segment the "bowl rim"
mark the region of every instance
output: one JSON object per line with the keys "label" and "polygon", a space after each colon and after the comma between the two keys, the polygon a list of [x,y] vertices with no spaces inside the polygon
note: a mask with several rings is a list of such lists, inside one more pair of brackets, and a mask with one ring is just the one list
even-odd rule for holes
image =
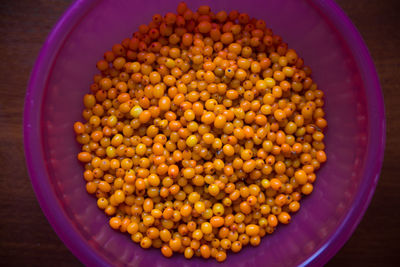
{"label": "bowl rim", "polygon": [[[23,124],[24,146],[26,163],[33,188],[42,210],[51,226],[63,242],[76,257],[84,264],[88,266],[110,266],[111,264],[105,257],[91,248],[75,227],[68,223],[68,218],[51,187],[45,162],[41,160],[44,156],[43,146],[41,142],[41,132],[40,121],[42,112],[41,108],[43,99],[43,92],[48,80],[48,75],[60,48],[77,23],[93,8],[97,0],[76,0],[65,12],[51,31],[42,47],[31,74],[26,93],[24,108]],[[370,119],[368,129],[374,129],[369,132],[370,143],[369,148],[370,152],[365,159],[365,164],[373,169],[363,173],[363,182],[354,198],[356,200],[336,230],[325,244],[324,244],[308,258],[303,261],[299,266],[314,265],[323,265],[336,254],[352,234],[362,218],[371,200],[377,184],[383,160],[386,136],[386,126],[383,96],[376,70],[368,50],[360,34],[347,16],[333,0],[305,0],[328,18],[327,22],[338,31],[352,54],[357,65],[365,85],[367,102],[370,107],[367,111]]]}

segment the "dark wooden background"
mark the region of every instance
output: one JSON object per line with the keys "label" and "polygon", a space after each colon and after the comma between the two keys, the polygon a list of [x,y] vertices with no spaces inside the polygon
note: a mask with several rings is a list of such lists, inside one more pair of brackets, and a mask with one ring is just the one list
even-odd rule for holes
{"label": "dark wooden background", "polygon": [[[22,136],[22,119],[25,90],[30,73],[41,46],[53,26],[72,1],[68,0],[0,0],[0,266],[80,266],[81,264],[64,245],[53,231],[39,207],[30,183],[25,164]],[[360,31],[371,53],[378,71],[385,98],[387,125],[387,142],[382,173],[372,201],[363,219],[353,235],[337,255],[333,257],[327,266],[394,266],[399,264],[400,244],[400,137],[400,45],[400,2],[395,0],[337,0],[338,4],[342,7]]]}

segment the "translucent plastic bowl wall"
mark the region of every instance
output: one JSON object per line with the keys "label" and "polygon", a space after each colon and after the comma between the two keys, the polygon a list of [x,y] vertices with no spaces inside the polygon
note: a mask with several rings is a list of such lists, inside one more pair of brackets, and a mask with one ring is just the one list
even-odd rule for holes
{"label": "translucent plastic bowl wall", "polygon": [[[336,5],[330,1],[271,0],[267,1],[248,0],[244,1],[233,0],[229,1],[188,1],[190,8],[196,8],[202,4],[209,4],[214,11],[236,9],[262,19],[293,48],[302,56],[313,71],[313,78],[326,95],[326,117],[329,123],[326,138],[328,161],[318,173],[313,194],[303,200],[300,212],[294,216],[291,225],[280,226],[273,235],[265,237],[258,248],[247,247],[239,254],[230,255],[224,264],[234,266],[291,266],[310,263],[317,265],[324,264],[346,241],[358,223],[369,202],[376,184],[382,160],[384,141],[384,118],[382,97],[375,71],[367,51],[355,28]],[[141,1],[137,0],[101,1],[88,0],[76,2],[58,23],[43,48],[33,72],[27,93],[24,124],[26,156],[32,183],[42,208],[52,226],[64,242],[83,263],[91,265],[122,265],[143,266],[147,264],[161,266],[182,266],[217,265],[214,260],[195,259],[188,261],[181,256],[165,259],[158,250],[144,250],[130,240],[129,236],[115,232],[109,227],[107,218],[96,206],[95,198],[86,194],[81,165],[75,159],[80,148],[75,141],[72,126],[75,121],[81,120],[82,96],[89,91],[89,86],[96,71],[95,64],[112,45],[131,35],[140,24],[149,22],[153,14],[174,11],[179,1]]]}

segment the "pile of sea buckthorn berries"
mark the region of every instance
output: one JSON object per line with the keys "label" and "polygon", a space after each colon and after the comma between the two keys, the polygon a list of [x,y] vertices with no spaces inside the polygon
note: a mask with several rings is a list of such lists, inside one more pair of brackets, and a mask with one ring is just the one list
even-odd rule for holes
{"label": "pile of sea buckthorn berries", "polygon": [[75,122],[74,127],[78,142],[83,146],[77,158],[85,164],[84,176],[87,192],[96,196],[98,207],[111,217],[109,224],[113,229],[129,233],[132,240],[143,248],[158,247],[166,258],[182,252],[187,259],[197,256],[225,261],[228,250],[237,253],[246,245],[258,246],[262,237],[273,232],[279,223],[288,225],[292,213],[299,211],[301,196],[311,194],[316,176],[315,172],[326,159],[323,129],[327,126],[323,109],[323,93],[312,80],[310,68],[303,65],[303,60],[266,26],[265,22],[236,11],[212,13],[209,6],[200,6],[196,12],[189,10],[184,2],[177,6],[177,14],[167,13],[164,17],[156,13],[148,25],[142,24],[133,36],[112,47],[97,64],[100,74],[95,75],[90,94],[84,95],[83,123]]}

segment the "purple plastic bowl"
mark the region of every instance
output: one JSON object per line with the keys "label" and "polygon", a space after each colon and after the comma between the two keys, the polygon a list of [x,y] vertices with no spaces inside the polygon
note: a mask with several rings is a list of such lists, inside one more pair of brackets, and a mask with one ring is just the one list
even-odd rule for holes
{"label": "purple plastic bowl", "polygon": [[[244,3],[237,0],[205,1],[195,0],[187,4],[193,9],[202,4],[209,4],[214,11],[237,9],[257,18],[265,19],[268,25],[305,59],[305,63],[313,69],[313,77],[326,95],[326,115],[329,125],[326,135],[328,161],[319,171],[313,194],[302,201],[302,210],[293,217],[290,226],[280,226],[274,235],[265,237],[258,248],[248,247],[238,254],[230,255],[223,265],[240,266],[267,266],[323,265],[339,250],[357,226],[371,199],[378,179],[383,157],[385,138],[385,124],[383,99],[376,72],[367,49],[355,27],[335,3],[329,0],[272,0],[266,1],[248,0]],[[121,265],[144,266],[183,266],[218,265],[214,260],[195,259],[187,261],[180,255],[166,260],[158,250],[144,250],[130,240],[129,236],[115,232],[108,225],[106,216],[97,208],[95,199],[86,193],[82,173],[82,167],[75,158],[79,150],[72,128],[74,122],[81,119],[82,97],[88,90],[93,75],[96,71],[95,62],[115,43],[132,34],[141,23],[149,22],[153,14],[174,11],[179,0],[142,1],[136,0],[103,1],[89,0],[79,0],[72,5],[56,25],[43,47],[33,70],[26,96],[24,119],[24,138],[27,163],[32,183],[41,207],[53,228],[69,249],[85,264],[91,266],[117,266]]]}

